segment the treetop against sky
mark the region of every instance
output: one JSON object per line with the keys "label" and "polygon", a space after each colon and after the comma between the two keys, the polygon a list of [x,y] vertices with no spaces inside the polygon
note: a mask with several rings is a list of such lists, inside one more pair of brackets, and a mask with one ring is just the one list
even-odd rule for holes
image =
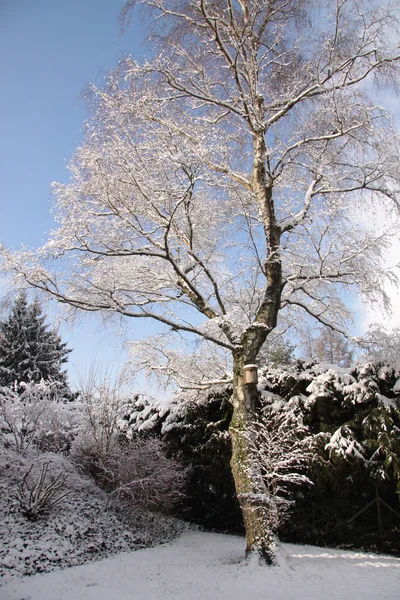
{"label": "treetop against sky", "polygon": [[[140,44],[148,24],[140,23],[136,13],[133,19],[133,29],[128,27],[123,36],[119,36],[118,11],[123,6],[111,6],[106,2],[71,2],[67,5],[50,3],[45,0],[33,11],[33,7],[24,7],[18,2],[4,2],[1,9],[3,13],[1,43],[5,46],[3,55],[9,58],[3,62],[3,80],[11,82],[0,100],[4,134],[1,144],[4,173],[2,177],[4,204],[3,226],[0,239],[8,245],[18,248],[21,243],[36,247],[47,237],[47,233],[53,225],[49,210],[50,206],[48,190],[51,181],[69,181],[65,165],[83,135],[80,130],[85,114],[85,104],[78,100],[78,94],[89,81],[97,81],[101,86],[106,69],[115,65],[117,58],[129,52],[140,58],[146,50]],[[76,345],[86,344],[88,340],[78,336]],[[381,99],[391,104],[391,96],[386,92]],[[286,193],[283,185],[279,193]],[[237,163],[243,159],[238,154]],[[280,144],[286,141],[282,136]]]}

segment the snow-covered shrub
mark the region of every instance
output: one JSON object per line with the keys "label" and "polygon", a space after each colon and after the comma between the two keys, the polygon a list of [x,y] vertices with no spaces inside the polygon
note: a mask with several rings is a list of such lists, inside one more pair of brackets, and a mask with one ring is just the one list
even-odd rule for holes
{"label": "snow-covered shrub", "polygon": [[31,475],[33,464],[31,466],[18,485],[15,496],[23,515],[29,519],[33,520],[48,512],[62,501],[69,493],[61,493],[66,484],[66,478],[64,472],[62,471],[53,477],[49,471],[50,462],[43,465],[39,476],[35,480]]}
{"label": "snow-covered shrub", "polygon": [[3,444],[9,445],[22,454],[28,451],[31,446],[35,445],[45,451],[67,452],[79,425],[79,411],[75,403],[64,403],[62,397],[58,398],[55,392],[55,384],[42,381],[41,383],[22,383],[15,389],[4,387],[0,388],[0,435]]}
{"label": "snow-covered shrub", "polygon": [[271,403],[264,407],[256,422],[251,425],[250,430],[253,450],[258,456],[268,495],[274,505],[274,509],[271,513],[271,529],[277,531],[280,525],[290,517],[290,513],[296,501],[296,492],[298,488],[314,484],[307,475],[312,457],[312,444],[308,429],[304,424],[302,414],[296,401],[289,402],[282,407],[271,399]]}
{"label": "snow-covered shrub", "polygon": [[166,455],[166,449],[164,443],[156,438],[148,438],[140,440],[123,440],[121,436],[116,435],[111,447],[107,453],[101,455],[96,452],[98,448],[93,444],[88,436],[77,441],[77,447],[73,449],[72,455],[76,463],[81,467],[85,468],[100,486],[110,493],[110,503],[123,515],[129,517],[134,513],[144,510],[170,512],[171,508],[183,498],[186,473],[179,461]]}
{"label": "snow-covered shrub", "polygon": [[178,398],[167,401],[161,401],[140,393],[132,397],[128,397],[122,405],[117,422],[118,430],[123,432],[127,439],[131,439],[139,434],[143,436],[149,435],[154,436],[161,436],[166,434],[171,430],[181,427],[181,421],[182,417],[185,413],[185,405]]}
{"label": "snow-covered shrub", "polygon": [[82,394],[82,421],[79,433],[72,446],[71,452],[74,459],[87,473],[94,477],[100,485],[105,485],[101,480],[104,474],[104,466],[118,444],[119,431],[117,425],[119,411],[124,400],[119,395],[117,390],[105,382],[104,384],[93,386]]}
{"label": "snow-covered shrub", "polygon": [[161,440],[154,438],[148,438],[144,440],[134,440],[128,443],[122,443],[110,458],[105,467],[111,489],[111,496],[112,502],[119,512],[128,517],[134,513],[144,510],[157,511],[167,513],[182,500],[186,476],[185,470],[177,460],[167,457],[165,445]]}
{"label": "snow-covered shrub", "polygon": [[32,444],[38,432],[40,420],[46,409],[46,403],[45,398],[46,388],[45,384],[25,384],[21,394],[7,387],[0,388],[0,433],[3,443],[7,446],[11,446],[21,454],[25,453]]}
{"label": "snow-covered shrub", "polygon": [[[332,463],[343,461],[358,463],[357,471],[363,471],[373,484],[386,480],[395,480],[400,493],[400,467],[399,463],[400,441],[400,397],[397,388],[398,378],[395,369],[368,363],[362,366],[348,371],[329,369],[316,375],[314,379],[307,389],[310,394],[307,400],[310,414],[308,419],[324,417],[322,431],[328,434],[325,449]],[[329,423],[329,406],[326,402],[326,398],[331,398],[330,403],[334,408],[331,412],[331,418]],[[318,410],[322,403],[324,406],[323,411]]]}
{"label": "snow-covered shrub", "polygon": [[77,437],[82,426],[83,418],[83,408],[81,403],[77,401],[69,403],[65,403],[57,400],[52,400],[46,406],[46,408],[40,419],[34,443],[37,448],[44,452],[53,452],[69,454],[73,440]]}
{"label": "snow-covered shrub", "polygon": [[119,396],[118,391],[107,385],[99,387],[85,398],[85,413],[86,417],[83,429],[73,444],[72,455],[76,463],[95,479],[97,483],[111,494],[111,502],[119,512],[126,516],[145,510],[168,512],[182,499],[185,479],[185,471],[177,460],[167,456],[164,443],[153,436],[138,440],[124,418],[127,412],[127,405],[133,406],[129,399]]}
{"label": "snow-covered shrub", "polygon": [[[373,503],[377,494],[387,506],[398,512],[398,496],[400,473],[399,465],[400,447],[400,413],[398,375],[396,368],[370,363],[349,369],[335,367],[331,365],[311,365],[299,362],[296,366],[283,369],[267,369],[260,378],[260,390],[262,395],[275,394],[283,405],[296,401],[302,410],[304,421],[312,434],[313,459],[310,464],[314,487],[304,491],[293,517],[284,526],[283,534],[289,540],[320,544],[333,543],[375,549],[381,546],[376,507]],[[400,524],[393,520],[391,511],[383,506],[381,513],[381,520],[385,535],[385,551],[400,550]],[[361,512],[370,505],[370,511]]]}

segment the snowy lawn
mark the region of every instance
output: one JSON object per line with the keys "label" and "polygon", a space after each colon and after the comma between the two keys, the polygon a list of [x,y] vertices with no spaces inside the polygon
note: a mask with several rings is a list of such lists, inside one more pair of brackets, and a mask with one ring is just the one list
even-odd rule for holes
{"label": "snowy lawn", "polygon": [[120,554],[104,560],[62,570],[11,581],[0,589],[0,600],[213,600],[226,598],[230,600],[343,600],[398,600],[400,596],[400,558],[284,544],[279,553],[280,566],[273,568],[243,561],[244,540],[240,537],[209,533],[185,532],[181,537],[166,545]]}

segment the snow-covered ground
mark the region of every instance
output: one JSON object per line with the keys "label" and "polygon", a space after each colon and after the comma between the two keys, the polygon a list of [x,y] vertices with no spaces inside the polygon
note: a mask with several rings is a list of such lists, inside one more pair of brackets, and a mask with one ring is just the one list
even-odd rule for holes
{"label": "snow-covered ground", "polygon": [[[71,567],[106,558],[117,554],[151,546],[173,539],[186,525],[179,520],[141,511],[127,522],[122,522],[113,510],[107,507],[108,497],[91,479],[83,475],[69,459],[60,454],[31,452],[25,458],[12,450],[3,448],[0,454],[0,600],[2,596],[1,585],[16,577],[48,572],[58,568]],[[61,472],[65,474],[67,497],[45,516],[30,521],[20,512],[16,496],[17,485],[32,464],[35,482],[40,474],[43,465],[48,465],[49,471],[54,476]]]}
{"label": "snow-covered ground", "polygon": [[169,544],[122,554],[104,560],[62,570],[11,581],[0,589],[0,600],[218,600],[226,598],[230,600],[336,600],[398,600],[400,596],[400,558],[284,544],[279,551],[279,566],[272,568],[243,560],[244,541],[241,537],[188,531]]}

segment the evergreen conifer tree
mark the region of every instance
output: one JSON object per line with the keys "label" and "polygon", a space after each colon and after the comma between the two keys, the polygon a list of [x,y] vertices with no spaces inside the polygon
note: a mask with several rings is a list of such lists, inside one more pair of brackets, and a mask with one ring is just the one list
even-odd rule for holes
{"label": "evergreen conifer tree", "polygon": [[28,304],[27,295],[23,293],[16,299],[7,319],[0,323],[0,385],[10,387],[24,383],[38,383],[42,381],[56,383],[64,395],[72,396],[68,387],[66,373],[62,369],[62,365],[68,361],[69,350],[55,331],[50,331],[42,312],[42,308],[38,300],[34,300],[32,304]]}

